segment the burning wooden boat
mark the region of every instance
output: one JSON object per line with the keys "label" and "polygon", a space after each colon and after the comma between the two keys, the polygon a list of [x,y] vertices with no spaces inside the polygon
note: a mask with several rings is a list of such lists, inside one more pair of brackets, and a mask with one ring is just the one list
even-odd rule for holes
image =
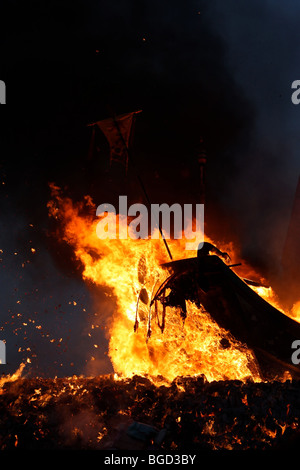
{"label": "burning wooden boat", "polygon": [[[229,331],[235,338],[248,346],[254,353],[263,377],[269,379],[288,371],[294,379],[300,379],[300,368],[292,364],[291,356],[293,352],[291,343],[300,338],[300,324],[287,316],[258,295],[249,285],[254,283],[249,280],[240,278],[232,269],[233,265],[228,265],[216,254],[211,255],[206,251],[199,250],[196,257],[169,262],[162,266],[169,271],[169,275],[156,291],[151,301],[157,315],[158,302],[162,305],[162,312],[160,326],[163,331],[165,325],[166,307],[178,307],[182,318],[186,319],[186,301],[192,301],[198,308],[203,307],[221,327]],[[220,252],[217,254],[226,256]]]}

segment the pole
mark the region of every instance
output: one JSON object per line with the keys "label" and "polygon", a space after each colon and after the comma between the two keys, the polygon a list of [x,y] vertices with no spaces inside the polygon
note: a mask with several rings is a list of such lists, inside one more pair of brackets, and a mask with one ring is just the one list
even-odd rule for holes
{"label": "pole", "polygon": [[[140,184],[142,190],[146,199],[147,203],[151,206],[151,202],[143,182],[137,170],[137,168],[131,153],[126,143],[122,134],[115,116],[113,116],[113,120],[117,130],[125,149],[126,149],[128,161],[130,161],[132,164],[136,173],[137,178]],[[164,235],[162,229],[161,225],[159,221],[156,221],[163,241],[167,251],[170,259],[173,260],[173,258],[166,240]]]}

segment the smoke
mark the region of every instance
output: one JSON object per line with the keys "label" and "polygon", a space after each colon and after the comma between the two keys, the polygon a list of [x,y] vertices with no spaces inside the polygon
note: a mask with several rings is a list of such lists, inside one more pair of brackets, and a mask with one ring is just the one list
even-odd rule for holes
{"label": "smoke", "polygon": [[102,299],[101,306],[96,307],[93,298],[97,295],[76,276],[66,273],[54,262],[54,258],[40,241],[40,227],[28,222],[24,217],[15,215],[12,210],[7,212],[8,204],[6,210],[2,209],[0,220],[2,231],[0,235],[0,253],[1,303],[1,321],[0,338],[6,342],[6,364],[1,366],[1,372],[6,374],[15,372],[21,363],[26,363],[24,373],[31,376],[37,375],[46,377],[84,374],[92,360],[98,363],[98,373],[111,372],[111,365],[107,355],[108,343],[105,333],[106,320],[102,310],[106,307]]}
{"label": "smoke", "polygon": [[251,104],[255,111],[255,119],[252,124],[250,139],[239,144],[233,155],[237,171],[225,189],[224,197],[226,200],[225,207],[236,212],[244,254],[254,261],[263,264],[273,272],[278,271],[300,169],[298,152],[300,147],[297,132],[300,111],[291,103],[291,83],[299,74],[299,53],[295,47],[298,36],[297,12],[300,6],[293,1],[285,3],[275,2],[243,1],[238,3],[231,1],[223,2],[216,0],[209,11],[214,30],[219,32],[227,51],[226,63],[233,79],[241,89],[245,97]]}

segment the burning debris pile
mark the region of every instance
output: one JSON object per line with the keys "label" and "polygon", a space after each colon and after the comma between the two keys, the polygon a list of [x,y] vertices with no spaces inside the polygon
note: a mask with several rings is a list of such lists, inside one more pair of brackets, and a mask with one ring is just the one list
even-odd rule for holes
{"label": "burning debris pile", "polygon": [[296,381],[255,383],[251,381],[244,383],[240,381],[217,381],[207,382],[204,376],[192,377],[179,377],[168,386],[162,385],[158,386],[146,378],[135,376],[131,379],[121,380],[111,376],[101,376],[94,378],[75,377],[50,379],[34,378],[30,379],[22,378],[2,383],[0,404],[1,408],[0,449],[74,449],[125,450],[157,449],[168,451],[193,451],[227,449],[284,449],[298,445],[300,437],[299,429],[300,407],[300,383]]}

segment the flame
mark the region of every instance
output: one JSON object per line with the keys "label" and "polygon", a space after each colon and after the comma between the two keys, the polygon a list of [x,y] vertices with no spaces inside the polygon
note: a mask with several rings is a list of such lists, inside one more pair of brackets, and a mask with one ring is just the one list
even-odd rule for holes
{"label": "flame", "polygon": [[287,314],[287,313],[280,303],[280,302],[274,291],[271,286],[267,287],[261,286],[250,286],[251,288],[265,300],[270,304],[276,308],[278,310],[285,314]]}
{"label": "flame", "polygon": [[[90,197],[86,197],[83,202],[75,203],[69,198],[61,198],[60,189],[52,184],[52,199],[48,204],[49,214],[59,220],[62,240],[72,246],[76,257],[83,265],[83,279],[100,287],[109,289],[108,295],[116,305],[109,327],[109,356],[116,374],[121,377],[131,377],[135,374],[155,378],[163,377],[168,383],[178,376],[189,376],[204,374],[209,381],[215,380],[234,379],[245,380],[250,377],[256,381],[261,380],[251,351],[231,337],[229,333],[218,326],[206,311],[198,308],[192,303],[187,303],[187,317],[184,324],[177,310],[168,308],[166,327],[163,334],[156,322],[151,322],[152,336],[147,341],[147,332],[149,328],[149,304],[154,290],[167,276],[166,271],[161,268],[161,264],[168,261],[166,250],[161,240],[151,238],[145,240],[121,239],[110,239],[100,240],[96,233],[96,227],[99,220],[95,217],[95,207]],[[184,250],[186,239],[170,240],[169,245],[174,259],[195,256],[195,253]],[[278,307],[272,288],[253,287],[261,296]],[[227,247],[217,244],[225,251],[229,250],[234,259],[237,255],[232,246]],[[120,230],[127,229],[127,222],[120,218],[118,222]],[[139,327],[135,332],[133,327],[137,319]],[[140,295],[137,313],[137,302]]]}
{"label": "flame", "polygon": [[273,306],[283,314],[300,323],[300,301],[296,302],[291,309],[288,309],[281,304],[280,300],[274,291],[271,286],[267,287],[259,286],[250,286],[254,291],[270,304]]}
{"label": "flame", "polygon": [[13,374],[9,374],[4,376],[0,378],[0,393],[1,391],[1,390],[6,383],[11,382],[17,381],[22,375],[25,365],[24,363],[21,363],[17,370]]}
{"label": "flame", "polygon": [[300,300],[293,305],[291,312],[291,316],[292,318],[300,323]]}

